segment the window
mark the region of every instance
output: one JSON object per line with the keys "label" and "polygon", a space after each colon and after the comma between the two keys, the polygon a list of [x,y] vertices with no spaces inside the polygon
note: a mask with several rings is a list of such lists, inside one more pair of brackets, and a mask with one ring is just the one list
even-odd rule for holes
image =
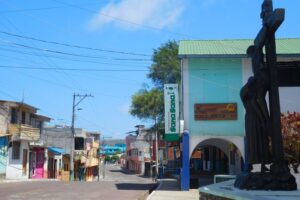
{"label": "window", "polygon": [[76,137],[75,140],[75,150],[84,150],[84,138]]}
{"label": "window", "polygon": [[16,108],[11,108],[11,119],[10,123],[15,124],[17,123],[17,112]]}
{"label": "window", "polygon": [[64,171],[69,171],[69,167],[67,163],[64,163]]}
{"label": "window", "polygon": [[300,86],[300,78],[299,80],[300,72],[300,62],[279,62],[277,63],[278,67],[278,76],[279,86],[284,87],[293,87]]}
{"label": "window", "polygon": [[26,122],[26,113],[24,112],[22,112],[22,124],[25,124]]}
{"label": "window", "polygon": [[12,144],[12,159],[15,160],[19,160],[20,158],[20,142],[18,141],[13,141]]}

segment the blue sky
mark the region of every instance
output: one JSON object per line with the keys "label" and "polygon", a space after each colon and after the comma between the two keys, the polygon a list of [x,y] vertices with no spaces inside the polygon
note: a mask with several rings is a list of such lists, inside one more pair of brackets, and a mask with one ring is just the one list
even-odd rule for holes
{"label": "blue sky", "polygon": [[[27,103],[39,108],[41,114],[49,116],[53,119],[52,124],[64,124],[71,125],[72,93],[91,94],[95,97],[86,99],[78,106],[83,109],[77,112],[76,127],[82,127],[88,130],[99,130],[103,135],[118,138],[125,138],[125,132],[133,130],[136,124],[151,123],[142,121],[129,115],[128,111],[131,100],[131,96],[146,84],[152,84],[146,77],[148,68],[151,64],[151,57],[153,50],[169,40],[194,39],[215,39],[254,38],[261,26],[261,21],[259,17],[262,0],[110,0],[90,0],[86,1],[74,0],[0,0],[0,66],[1,78],[0,99],[19,101],[23,99]],[[300,36],[299,20],[300,16],[299,12],[300,2],[296,0],[273,0],[275,9],[281,7],[286,8],[286,20],[277,33],[277,37],[286,38],[296,38]],[[7,33],[61,43],[114,51],[115,52],[96,51],[41,42],[8,35]],[[64,71],[60,68],[109,70],[111,71],[76,71],[72,70]],[[22,67],[37,68],[54,68],[50,70],[26,69]]]}

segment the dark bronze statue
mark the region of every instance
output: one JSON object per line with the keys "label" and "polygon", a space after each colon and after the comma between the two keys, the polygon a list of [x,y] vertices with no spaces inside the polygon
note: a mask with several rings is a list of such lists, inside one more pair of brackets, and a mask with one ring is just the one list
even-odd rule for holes
{"label": "dark bronze statue", "polygon": [[[247,146],[248,160],[249,165],[255,164],[261,164],[261,170],[262,172],[266,171],[265,164],[269,164],[271,161],[268,133],[268,116],[264,116],[262,109],[258,101],[258,80],[254,77],[250,77],[247,83],[241,90],[241,98],[245,108],[246,112],[245,118],[245,122],[246,136],[248,144]],[[249,170],[253,167],[249,166]]]}
{"label": "dark bronze statue", "polygon": [[246,111],[245,122],[246,136],[248,143],[247,147],[249,168],[250,169],[252,168],[251,164],[261,164],[261,171],[263,172],[267,170],[265,164],[271,163],[271,158],[269,141],[270,133],[270,119],[266,101],[265,99],[267,92],[269,89],[269,81],[267,72],[266,67],[264,64],[264,57],[261,49],[255,49],[255,46],[250,46],[247,51],[248,56],[252,57],[252,69],[254,76],[250,77],[248,81],[245,86],[241,90],[241,98],[244,105]]}
{"label": "dark bronze statue", "polygon": [[[246,141],[247,139],[246,149],[247,159],[246,163],[249,163],[248,171],[238,176],[235,182],[235,187],[242,189],[257,190],[297,190],[297,185],[295,179],[290,173],[287,162],[284,157],[282,137],[281,132],[279,95],[278,86],[275,35],[276,31],[284,20],[284,9],[279,9],[273,10],[272,0],[264,0],[262,7],[261,17],[263,21],[263,26],[254,41],[254,45],[249,46],[247,53],[251,58],[253,75],[249,78],[247,83],[242,87],[240,95],[246,111],[245,119]],[[261,164],[261,172],[251,172],[252,164]],[[267,105],[266,98],[267,92],[269,95],[269,110]],[[269,169],[264,165],[271,164]],[[264,46],[266,54],[262,54]]]}

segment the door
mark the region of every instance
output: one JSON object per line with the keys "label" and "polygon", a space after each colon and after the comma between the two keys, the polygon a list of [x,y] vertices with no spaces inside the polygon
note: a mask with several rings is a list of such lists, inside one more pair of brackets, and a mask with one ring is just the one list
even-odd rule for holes
{"label": "door", "polygon": [[48,178],[54,178],[53,166],[54,160],[53,162],[54,159],[53,158],[49,158],[48,163]]}
{"label": "door", "polygon": [[36,166],[35,157],[36,159],[36,152],[32,151],[30,151],[29,154],[29,178],[34,178]]}
{"label": "door", "polygon": [[57,159],[54,159],[54,167],[53,165],[54,178],[57,178]]}
{"label": "door", "polygon": [[36,156],[36,162],[35,177],[33,178],[43,178],[44,176],[43,177],[44,173],[44,151],[43,149],[39,149],[38,151],[37,149]]}
{"label": "door", "polygon": [[23,149],[23,153],[22,168],[22,175],[25,176],[26,176],[27,170],[27,158],[28,150],[27,149]]}
{"label": "door", "polygon": [[34,151],[30,152],[30,177],[33,178],[38,178],[38,168],[37,163],[38,151]]}

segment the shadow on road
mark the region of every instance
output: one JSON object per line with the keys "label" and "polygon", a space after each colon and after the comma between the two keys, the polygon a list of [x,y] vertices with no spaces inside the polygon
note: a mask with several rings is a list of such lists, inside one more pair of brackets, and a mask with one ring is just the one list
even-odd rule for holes
{"label": "shadow on road", "polygon": [[129,175],[134,175],[134,173],[131,173],[127,171],[123,170],[109,170],[110,172],[117,173],[121,173]]}
{"label": "shadow on road", "polygon": [[155,183],[119,183],[115,184],[118,190],[153,190],[156,186],[157,188],[157,184]]}

